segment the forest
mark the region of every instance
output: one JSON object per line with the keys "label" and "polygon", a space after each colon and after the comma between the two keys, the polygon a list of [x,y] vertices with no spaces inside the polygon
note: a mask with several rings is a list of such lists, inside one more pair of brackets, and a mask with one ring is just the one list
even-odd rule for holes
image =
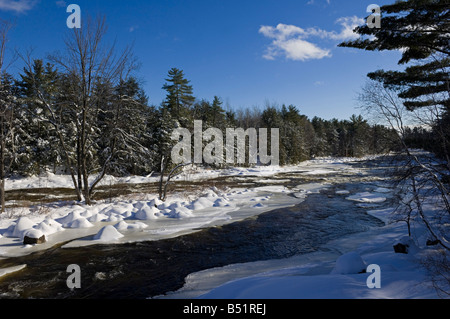
{"label": "forest", "polygon": [[[396,148],[394,129],[379,125],[371,125],[360,115],[354,115],[348,120],[326,120],[316,117],[309,119],[294,105],[267,105],[263,108],[250,108],[234,110],[230,106],[224,107],[222,99],[217,96],[211,101],[194,96],[192,86],[182,70],[177,68],[169,69],[163,88],[168,94],[161,105],[151,105],[141,83],[132,75],[133,61],[130,50],[113,59],[114,49],[95,60],[87,60],[88,56],[102,51],[89,52],[101,44],[105,26],[104,21],[98,20],[92,27],[95,32],[87,34],[75,31],[73,42],[68,42],[67,53],[62,56],[52,56],[45,60],[22,57],[26,65],[16,78],[3,71],[1,79],[2,123],[2,177],[38,175],[47,171],[72,175],[79,197],[89,198],[98,181],[108,173],[117,176],[159,174],[162,166],[170,166],[170,151],[175,143],[170,137],[174,129],[180,127],[193,129],[194,120],[202,120],[204,129],[212,127],[220,129],[224,132],[226,128],[278,128],[280,132],[280,165],[291,165],[319,156],[357,157],[387,152]],[[88,184],[87,177],[98,176],[93,184]]]}

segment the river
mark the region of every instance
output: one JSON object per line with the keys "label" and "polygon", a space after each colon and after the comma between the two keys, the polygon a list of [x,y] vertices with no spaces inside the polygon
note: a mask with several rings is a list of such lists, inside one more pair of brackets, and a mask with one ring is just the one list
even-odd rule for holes
{"label": "river", "polygon": [[[52,299],[75,298],[98,299],[102,298],[141,299],[160,295],[182,288],[187,275],[206,269],[237,263],[286,258],[301,254],[323,250],[326,243],[350,234],[366,231],[370,228],[384,226],[383,222],[367,214],[367,209],[358,205],[342,196],[336,194],[336,189],[344,189],[354,193],[376,188],[387,179],[386,172],[389,162],[385,159],[369,160],[349,163],[352,168],[357,168],[361,172],[355,175],[355,170],[347,171],[343,170],[333,175],[326,174],[307,178],[307,182],[326,183],[330,186],[317,193],[308,195],[304,201],[292,207],[273,210],[225,225],[209,227],[196,232],[169,239],[112,245],[97,245],[75,248],[61,248],[62,244],[27,256],[5,259],[0,261],[0,268],[24,264],[28,265],[25,269],[0,278],[0,297],[8,299],[20,298],[45,298]],[[81,288],[72,290],[67,287],[66,280],[69,275],[66,271],[69,264],[78,264],[81,269]],[[305,176],[293,172],[276,176],[288,187],[296,187],[306,182]],[[383,205],[391,205],[389,200]]]}

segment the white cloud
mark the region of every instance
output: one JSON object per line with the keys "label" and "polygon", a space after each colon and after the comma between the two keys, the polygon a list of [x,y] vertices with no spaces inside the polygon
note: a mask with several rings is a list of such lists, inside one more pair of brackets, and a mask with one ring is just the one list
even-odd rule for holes
{"label": "white cloud", "polygon": [[359,35],[353,31],[356,27],[364,24],[365,20],[361,18],[355,17],[357,16],[354,16],[350,17],[342,17],[335,22],[339,24],[343,27],[340,33],[333,32],[335,31],[330,32],[329,37],[334,40],[338,40],[340,41],[356,39],[360,36]]}
{"label": "white cloud", "polygon": [[304,61],[314,59],[320,59],[332,56],[330,49],[320,47],[308,39],[314,37],[335,41],[341,41],[354,39],[359,36],[353,32],[355,27],[363,24],[364,20],[354,16],[352,17],[342,17],[335,22],[343,27],[340,32],[323,30],[319,28],[311,28],[305,29],[293,25],[279,24],[275,27],[269,26],[261,26],[259,33],[263,34],[265,37],[273,39],[272,43],[268,46],[266,52],[263,57],[269,60],[273,60],[279,56],[284,56],[288,59],[299,61]]}
{"label": "white cloud", "polygon": [[314,84],[314,86],[321,86],[325,85],[325,82],[323,81],[315,81]]}
{"label": "white cloud", "polygon": [[56,5],[59,7],[66,7],[68,6],[66,2],[67,1],[62,0],[58,0],[57,2],[56,0]]}
{"label": "white cloud", "polygon": [[8,11],[12,11],[18,13],[23,13],[32,9],[36,3],[36,0],[0,0],[0,10]]}
{"label": "white cloud", "polygon": [[[307,3],[307,5],[312,5],[316,4],[316,0],[309,0]],[[331,4],[331,0],[326,0],[327,5],[330,5]]]}
{"label": "white cloud", "polygon": [[330,55],[329,50],[324,50],[312,43],[303,39],[309,36],[308,35],[307,31],[299,27],[292,25],[278,24],[276,28],[269,26],[262,26],[259,31],[262,34],[266,37],[274,39],[263,57],[269,60],[274,60],[276,56],[283,55],[288,59],[304,61],[311,59],[320,59]]}

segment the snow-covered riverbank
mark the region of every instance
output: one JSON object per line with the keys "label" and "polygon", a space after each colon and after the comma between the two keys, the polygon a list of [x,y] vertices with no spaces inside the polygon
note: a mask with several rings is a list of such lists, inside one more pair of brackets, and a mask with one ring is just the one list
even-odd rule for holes
{"label": "snow-covered riverbank", "polygon": [[[426,255],[433,252],[434,247],[411,247],[408,254],[394,253],[393,244],[408,241],[405,237],[406,227],[405,223],[395,223],[330,242],[321,251],[280,260],[273,260],[231,265],[203,271],[189,275],[183,288],[176,292],[157,298],[248,299],[407,299],[417,298],[421,299],[440,298],[433,286],[427,273],[421,262]],[[372,263],[380,266],[380,278],[381,288],[369,288],[366,283],[371,273],[358,273]],[[393,209],[371,210],[373,215],[383,219],[388,217]],[[420,237],[424,230],[416,229],[415,235]],[[354,268],[359,266],[359,261],[363,262],[364,267]],[[362,259],[355,261],[355,255]]]}
{"label": "snow-covered riverbank", "polygon": [[[385,222],[385,227],[377,227],[365,232],[354,234],[329,242],[319,251],[290,258],[229,265],[223,267],[205,270],[188,276],[184,288],[157,298],[171,299],[186,298],[215,299],[428,299],[449,298],[450,288],[447,283],[439,288],[443,290],[439,293],[433,285],[431,275],[424,265],[426,259],[439,253],[437,246],[428,246],[427,241],[431,238],[425,226],[417,221],[412,224],[411,237],[407,237],[408,231],[405,221],[396,221],[392,218],[396,207],[376,208],[394,194],[384,182],[372,190],[353,194],[346,189],[336,190],[335,195],[346,196],[346,200],[354,201],[356,206],[367,207],[367,213]],[[423,202],[424,214],[432,215],[435,210],[436,200],[431,196]],[[379,287],[369,287],[374,281],[372,270],[367,270],[369,265],[379,266],[378,279]],[[393,246],[400,243],[407,246],[408,254],[396,253]]]}
{"label": "snow-covered riverbank", "polygon": [[[332,159],[328,158],[304,162],[298,166],[282,167],[239,168],[228,170],[188,172],[177,180],[199,180],[223,176],[251,177],[268,186],[244,187],[223,190],[208,188],[197,194],[171,194],[166,202],[160,202],[153,193],[138,200],[122,200],[98,202],[92,206],[56,203],[39,210],[24,208],[17,212],[10,212],[0,218],[0,256],[5,258],[25,255],[50,248],[59,243],[66,243],[62,248],[77,247],[106,243],[111,244],[166,239],[194,232],[206,227],[231,223],[278,208],[294,206],[307,198],[309,194],[316,193],[334,183],[340,183],[338,176],[367,176],[367,183],[356,190],[343,187],[335,190],[334,195],[353,202],[355,206],[366,208],[368,213],[387,222],[385,227],[378,228],[330,242],[321,251],[280,260],[259,261],[210,269],[189,275],[183,288],[160,298],[387,298],[438,298],[420,261],[435,248],[425,246],[426,236],[424,228],[413,229],[416,242],[408,254],[396,254],[393,250],[393,244],[405,241],[406,223],[387,223],[394,208],[386,206],[385,202],[392,196],[388,177],[371,180],[369,174],[353,163],[367,159]],[[355,273],[347,255],[359,258],[362,265],[377,264],[381,269],[381,289],[369,289],[366,284],[369,273]],[[303,176],[321,176],[322,180],[285,188],[283,179],[275,174],[287,174],[291,173]],[[30,233],[46,236],[46,242],[38,245],[23,245],[23,237]],[[54,185],[70,188],[70,182],[61,176],[55,177]],[[16,182],[14,187],[39,187],[30,179]],[[140,178],[130,178],[128,182],[148,182],[155,177]],[[20,270],[25,266],[0,270],[0,274]]]}

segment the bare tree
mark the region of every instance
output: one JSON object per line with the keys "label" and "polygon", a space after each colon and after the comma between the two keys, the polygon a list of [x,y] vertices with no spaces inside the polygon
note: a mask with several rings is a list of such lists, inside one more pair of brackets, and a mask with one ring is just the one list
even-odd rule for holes
{"label": "bare tree", "polygon": [[[402,152],[406,155],[406,160],[402,162],[401,171],[398,185],[402,184],[404,188],[403,192],[410,194],[410,197],[404,202],[407,208],[405,220],[408,224],[409,229],[412,218],[411,213],[413,208],[417,213],[419,218],[426,227],[433,239],[445,249],[450,251],[450,245],[445,225],[450,216],[450,206],[448,198],[449,192],[448,188],[440,179],[440,166],[431,161],[419,156],[410,150],[405,140],[405,132],[412,118],[410,113],[404,106],[403,101],[398,98],[397,92],[391,89],[385,87],[379,82],[375,81],[371,81],[366,84],[359,98],[362,106],[368,113],[392,127],[397,133],[398,140],[402,148]],[[433,204],[438,208],[431,217],[424,209],[424,198],[431,192],[435,192],[436,203]]]}
{"label": "bare tree", "polygon": [[[136,65],[132,55],[131,48],[127,47],[117,54],[116,45],[105,45],[105,37],[107,29],[104,18],[97,18],[96,20],[90,19],[79,29],[73,29],[70,35],[65,41],[65,52],[51,55],[50,59],[57,67],[63,78],[59,100],[49,100],[46,94],[36,87],[37,97],[50,115],[45,119],[52,124],[58,137],[66,165],[70,172],[75,191],[80,202],[84,196],[84,200],[87,205],[92,205],[92,197],[95,188],[104,177],[109,165],[117,152],[114,139],[119,135],[127,135],[118,129],[107,149],[103,150],[107,155],[103,165],[99,167],[91,161],[95,150],[99,129],[96,125],[97,118],[102,109],[101,103],[105,103],[98,91],[99,83],[107,83],[113,87],[117,85],[128,77]],[[69,117],[70,124],[74,127],[74,136],[68,140],[64,121],[61,120],[61,108],[67,110],[65,116]],[[97,175],[90,184],[89,177],[93,174]],[[31,71],[32,64],[28,57],[28,67]],[[121,118],[117,116],[117,122]]]}
{"label": "bare tree", "polygon": [[165,183],[164,181],[164,177],[169,164],[169,157],[167,156],[162,156],[161,163],[161,172],[159,184],[159,199],[164,202],[167,198],[167,194],[168,186],[172,183],[171,179],[178,175],[182,172],[181,168],[186,167],[184,166],[192,165],[192,163],[183,163],[179,164],[172,168],[172,169],[167,176]]}
{"label": "bare tree", "polygon": [[107,167],[114,155],[115,149],[115,143],[110,144],[109,155],[92,183],[89,183],[90,170],[92,166],[88,162],[95,143],[93,136],[95,129],[95,120],[98,109],[98,97],[96,93],[96,83],[101,82],[116,85],[122,80],[127,77],[134,66],[131,56],[131,50],[128,46],[117,56],[115,45],[107,46],[103,45],[107,28],[103,17],[96,20],[89,19],[82,29],[73,29],[72,36],[65,41],[66,47],[65,56],[53,56],[53,60],[66,74],[70,75],[69,79],[74,93],[67,102],[75,111],[74,121],[76,125],[77,137],[77,168],[79,177],[77,187],[81,188],[80,181],[82,184],[83,194],[86,204],[90,205],[94,189],[105,175]]}

